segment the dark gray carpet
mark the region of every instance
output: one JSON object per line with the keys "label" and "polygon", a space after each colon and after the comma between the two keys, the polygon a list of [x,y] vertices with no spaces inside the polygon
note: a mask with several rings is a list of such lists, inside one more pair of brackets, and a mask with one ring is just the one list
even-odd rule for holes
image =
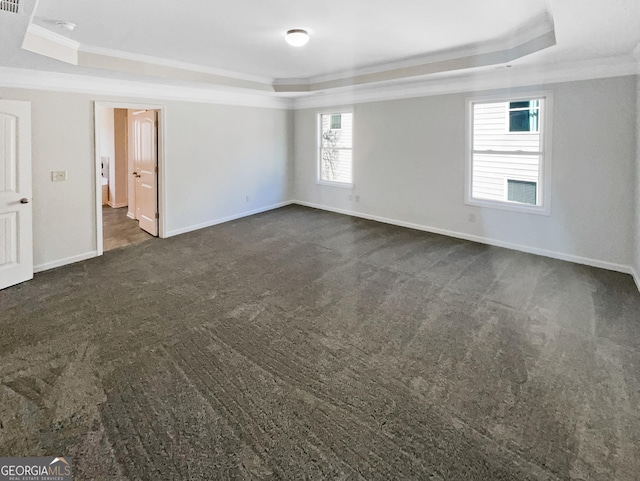
{"label": "dark gray carpet", "polygon": [[158,239],[108,252],[103,257],[35,275],[35,280],[0,292],[0,455],[73,455],[77,480],[321,479],[522,480],[637,480],[640,470],[640,297],[630,276],[305,208],[293,206],[169,239]]}

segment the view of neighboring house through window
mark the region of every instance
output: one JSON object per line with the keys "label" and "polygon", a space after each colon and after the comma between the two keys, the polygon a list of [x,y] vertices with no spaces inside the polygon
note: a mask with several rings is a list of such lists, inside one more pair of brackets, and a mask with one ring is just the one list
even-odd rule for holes
{"label": "view of neighboring house through window", "polygon": [[529,101],[525,101],[509,102],[509,132],[530,132],[539,133],[539,122],[538,122],[540,106],[540,100],[531,100]]}
{"label": "view of neighboring house through window", "polygon": [[319,114],[319,156],[318,179],[321,182],[349,185],[353,184],[352,165],[352,137],[353,117],[352,113]]}
{"label": "view of neighboring house through window", "polygon": [[470,155],[468,204],[496,205],[517,210],[536,210],[541,211],[545,209],[543,192],[544,188],[544,166],[546,153],[544,146],[544,121],[545,97],[534,98],[476,101],[470,101],[471,129],[471,150]]}

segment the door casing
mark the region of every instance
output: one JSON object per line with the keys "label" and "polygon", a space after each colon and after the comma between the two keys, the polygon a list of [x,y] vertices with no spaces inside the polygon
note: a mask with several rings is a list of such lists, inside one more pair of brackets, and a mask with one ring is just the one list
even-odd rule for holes
{"label": "door casing", "polygon": [[98,108],[115,108],[141,110],[153,110],[157,111],[157,166],[158,212],[159,216],[158,223],[158,235],[162,238],[166,237],[166,222],[165,215],[166,209],[165,188],[164,127],[165,109],[164,105],[138,103],[94,101],[94,127],[95,137],[94,142],[95,164],[95,180],[96,224],[95,228],[96,236],[96,250],[98,256],[104,254],[103,245],[102,195],[101,172],[101,164],[100,153],[98,148],[100,138],[98,112]]}

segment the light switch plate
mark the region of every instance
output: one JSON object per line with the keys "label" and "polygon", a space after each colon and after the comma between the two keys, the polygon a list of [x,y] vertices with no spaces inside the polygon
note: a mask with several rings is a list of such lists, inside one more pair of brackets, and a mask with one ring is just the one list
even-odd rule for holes
{"label": "light switch plate", "polygon": [[62,181],[66,181],[67,177],[67,172],[65,171],[52,171],[51,174],[51,181],[54,182]]}

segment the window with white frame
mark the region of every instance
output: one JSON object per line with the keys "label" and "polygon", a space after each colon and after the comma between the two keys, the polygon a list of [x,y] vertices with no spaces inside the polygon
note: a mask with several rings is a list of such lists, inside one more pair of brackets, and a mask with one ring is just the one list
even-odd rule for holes
{"label": "window with white frame", "polygon": [[533,100],[517,101],[508,103],[509,115],[509,132],[539,133],[539,123],[540,101],[538,98]]}
{"label": "window with white frame", "polygon": [[341,113],[319,114],[318,119],[318,150],[318,182],[347,185],[353,184],[352,149],[353,114],[349,112],[339,112]]}
{"label": "window with white frame", "polygon": [[470,132],[470,148],[467,172],[467,192],[466,199],[469,204],[488,206],[539,213],[549,213],[549,193],[547,187],[549,170],[548,134],[546,130],[545,113],[550,101],[549,94],[538,94],[528,97],[470,100],[468,105]]}

